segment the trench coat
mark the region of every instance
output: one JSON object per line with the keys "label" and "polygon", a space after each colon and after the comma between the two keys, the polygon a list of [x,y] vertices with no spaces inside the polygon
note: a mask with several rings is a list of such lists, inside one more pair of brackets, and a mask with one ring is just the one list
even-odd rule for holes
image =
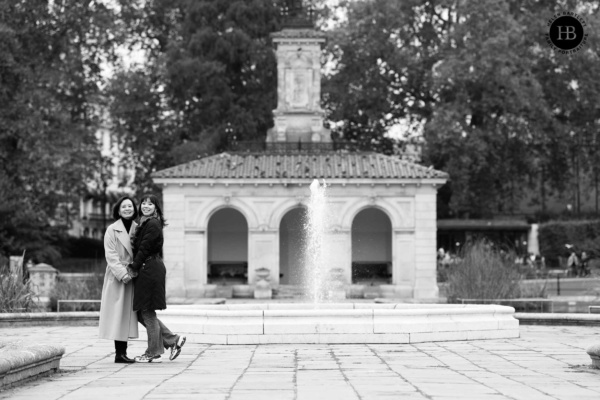
{"label": "trench coat", "polygon": [[157,218],[152,217],[146,220],[137,228],[133,242],[134,256],[131,268],[139,274],[134,280],[134,292],[133,309],[137,311],[140,310],[163,310],[167,308],[166,303],[166,292],[165,288],[166,280],[166,268],[160,256],[164,242],[162,224]]}
{"label": "trench coat", "polygon": [[[132,283],[125,284],[121,281],[127,273],[126,268],[133,258],[133,254],[130,237],[122,221],[120,219],[107,228],[104,238],[105,255],[107,263],[102,292],[99,325],[99,335],[101,339],[108,339],[122,341],[138,337],[138,323],[137,316],[133,309],[134,288]],[[137,224],[133,222],[129,232],[134,232]]]}

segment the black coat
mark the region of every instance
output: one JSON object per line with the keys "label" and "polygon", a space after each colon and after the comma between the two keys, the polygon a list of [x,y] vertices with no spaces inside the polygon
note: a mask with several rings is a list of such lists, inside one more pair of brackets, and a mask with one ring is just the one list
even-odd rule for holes
{"label": "black coat", "polygon": [[155,218],[150,218],[142,223],[136,230],[132,246],[134,255],[131,268],[139,274],[134,280],[134,293],[133,308],[135,311],[142,310],[161,310],[166,309],[165,280],[166,276],[166,268],[160,256],[163,244],[163,235],[161,222]]}

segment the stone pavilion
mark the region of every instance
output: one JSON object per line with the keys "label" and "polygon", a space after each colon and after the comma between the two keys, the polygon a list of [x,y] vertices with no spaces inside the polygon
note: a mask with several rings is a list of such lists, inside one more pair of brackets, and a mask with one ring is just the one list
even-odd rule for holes
{"label": "stone pavilion", "polygon": [[276,50],[278,78],[278,103],[274,113],[274,127],[267,132],[265,143],[256,151],[223,153],[206,157],[154,173],[153,180],[163,188],[164,212],[169,224],[165,231],[164,260],[167,267],[167,293],[169,297],[190,300],[214,295],[215,285],[222,287],[246,285],[251,289],[256,282],[256,269],[270,269],[270,282],[276,293],[302,285],[304,224],[312,179],[326,180],[329,205],[327,268],[342,268],[344,283],[386,288],[382,295],[404,298],[424,299],[438,297],[436,278],[436,192],[448,180],[445,173],[394,157],[370,152],[352,152],[336,150],[328,129],[324,127],[324,113],[320,104],[321,75],[320,68],[321,47],[325,40],[323,35],[310,27],[287,27],[272,35]]}

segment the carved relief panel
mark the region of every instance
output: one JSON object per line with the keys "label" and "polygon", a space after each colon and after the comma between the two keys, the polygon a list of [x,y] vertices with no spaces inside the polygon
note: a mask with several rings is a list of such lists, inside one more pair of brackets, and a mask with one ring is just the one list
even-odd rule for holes
{"label": "carved relief panel", "polygon": [[278,50],[278,77],[280,80],[278,87],[278,110],[283,111],[293,110],[300,111],[314,111],[320,109],[320,65],[319,56],[320,52],[311,47],[316,47],[319,51],[321,47],[317,46],[287,46]]}
{"label": "carved relief panel", "polygon": [[286,86],[288,89],[286,95],[286,103],[292,108],[299,108],[308,109],[310,98],[309,94],[310,82],[309,78],[310,76],[310,70],[306,69],[292,69],[288,68],[285,73],[286,75]]}

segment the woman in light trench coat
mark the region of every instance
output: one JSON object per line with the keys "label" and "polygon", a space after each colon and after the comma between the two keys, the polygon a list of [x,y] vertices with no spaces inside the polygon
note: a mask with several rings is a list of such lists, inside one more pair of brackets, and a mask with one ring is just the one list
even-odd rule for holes
{"label": "woman in light trench coat", "polygon": [[131,281],[134,273],[127,270],[127,265],[132,262],[133,258],[130,235],[135,231],[136,225],[134,221],[138,214],[133,199],[125,195],[118,200],[113,209],[113,217],[116,221],[107,228],[104,238],[105,255],[107,264],[102,293],[99,326],[99,335],[101,339],[115,340],[115,363],[132,363],[136,361],[127,357],[127,339],[138,337],[138,322],[136,314],[133,310],[133,285]]}

